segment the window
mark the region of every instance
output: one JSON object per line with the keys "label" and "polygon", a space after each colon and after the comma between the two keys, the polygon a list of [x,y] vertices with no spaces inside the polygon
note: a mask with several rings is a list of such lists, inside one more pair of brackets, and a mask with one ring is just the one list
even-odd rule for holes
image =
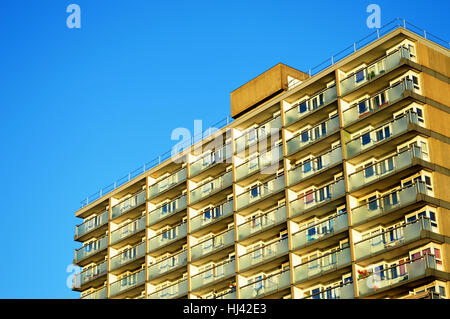
{"label": "window", "polygon": [[307,101],[303,101],[305,102],[301,102],[299,106],[299,113],[303,113],[307,111]]}
{"label": "window", "polygon": [[358,108],[359,114],[363,114],[367,112],[368,110],[369,105],[368,100],[365,100],[363,101],[358,104]]}
{"label": "window", "polygon": [[374,210],[378,209],[378,202],[377,197],[375,194],[374,196],[370,196],[372,197],[367,198],[368,206],[369,210]]}
{"label": "window", "polygon": [[385,92],[382,92],[374,97],[374,103],[376,107],[381,107],[385,105],[386,103],[386,99]]}
{"label": "window", "polygon": [[356,83],[360,83],[360,82],[364,81],[365,77],[365,70],[363,70],[365,69],[361,70],[355,73],[355,81]]}
{"label": "window", "polygon": [[365,164],[364,167],[364,177],[367,178],[368,178],[374,175],[374,166],[372,162]]}
{"label": "window", "polygon": [[387,138],[390,137],[390,127],[388,126],[384,126],[386,127],[381,128],[376,131],[376,138],[377,142]]}
{"label": "window", "polygon": [[361,136],[361,143],[362,145],[366,145],[370,143],[371,141],[370,132],[366,133]]}
{"label": "window", "polygon": [[309,139],[309,132],[310,131],[306,130],[302,132],[301,135],[301,141],[303,142],[307,142]]}

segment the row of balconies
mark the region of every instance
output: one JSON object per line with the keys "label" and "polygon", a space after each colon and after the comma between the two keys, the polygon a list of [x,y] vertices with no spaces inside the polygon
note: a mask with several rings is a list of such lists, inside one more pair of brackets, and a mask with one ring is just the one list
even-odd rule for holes
{"label": "row of balconies", "polygon": [[[348,247],[293,267],[294,287],[294,298],[321,299],[349,299],[354,298],[353,283],[349,282],[329,289],[315,288],[312,294],[305,294],[304,291],[312,291],[307,285],[298,285],[311,279],[320,277],[352,264]],[[364,297],[390,289],[405,284],[409,284],[418,278],[422,278],[438,268],[435,256],[431,254],[425,254],[421,256],[390,267],[377,272],[360,273],[357,283],[359,296]],[[245,283],[239,287],[241,299],[260,298],[291,287],[290,270],[288,269],[260,279]],[[212,285],[219,281],[235,277],[235,270],[234,259],[219,265],[212,270],[207,270],[191,277],[192,291],[195,291],[206,285]],[[177,298],[188,294],[188,279],[186,278],[158,289],[157,286],[151,286],[148,299],[162,299]],[[110,284],[110,297],[114,297],[134,288],[144,285],[145,281],[145,269]],[[101,299],[106,297],[106,286],[83,298]],[[232,288],[230,292],[215,297],[221,299],[236,299],[236,290]]]}
{"label": "row of balconies", "polygon": [[[386,159],[381,164],[377,163],[350,174],[348,178],[350,191],[353,191],[369,183],[380,179],[389,174],[394,173],[412,165],[414,159],[424,159],[421,151],[417,146],[413,146]],[[288,181],[290,187],[314,174],[340,162],[341,156],[340,146],[320,156],[320,161],[314,160],[302,164],[288,171]],[[291,217],[300,213],[327,199],[338,197],[345,192],[344,181],[340,180],[324,187],[325,196],[319,191],[304,196],[310,198],[307,202],[303,197],[291,202]],[[270,195],[284,189],[284,175],[249,190],[237,196],[237,202],[238,210]],[[183,195],[149,212],[149,221],[150,225],[157,223],[167,216],[183,210],[187,207],[187,195]],[[231,185],[231,171],[226,174],[217,178],[205,185],[198,187],[191,192],[191,203],[207,197],[213,193]],[[80,237],[108,223],[108,212],[106,211],[76,227],[76,237]],[[113,216],[124,210],[133,208],[145,202],[145,192],[141,192],[113,207]],[[112,232],[112,244],[137,230],[145,227],[145,218],[141,217],[138,221],[139,225],[128,225]],[[191,229],[192,233],[211,222],[214,218],[205,219],[202,214],[192,219]],[[223,217],[229,216],[233,211],[232,202],[228,201],[224,204],[219,205],[221,212],[218,216]]]}

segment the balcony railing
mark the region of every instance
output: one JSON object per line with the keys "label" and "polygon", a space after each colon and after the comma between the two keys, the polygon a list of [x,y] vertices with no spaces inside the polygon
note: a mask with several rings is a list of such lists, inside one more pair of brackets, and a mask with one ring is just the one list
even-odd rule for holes
{"label": "balcony railing", "polygon": [[140,218],[129,223],[111,232],[111,244],[114,244],[122,240],[142,231],[145,230],[146,225],[145,222],[145,216],[141,216]]}
{"label": "balcony railing", "polygon": [[83,299],[106,299],[107,297],[107,291],[106,287],[104,287],[100,289],[84,296],[80,298]]}
{"label": "balcony railing", "polygon": [[424,159],[423,154],[420,148],[416,146],[411,146],[411,147],[393,156],[367,167],[352,174],[349,177],[350,190],[352,191],[361,187],[373,181],[383,178],[384,176],[393,172],[397,172],[408,166],[412,165],[414,159]]}
{"label": "balcony railing", "polygon": [[108,236],[105,236],[94,242],[92,242],[86,245],[75,251],[75,263],[77,263],[101,251],[107,248],[108,246]]}
{"label": "balcony railing", "polygon": [[290,213],[291,217],[294,217],[300,215],[304,212],[320,205],[323,203],[333,200],[345,193],[345,183],[343,178],[337,181],[332,183],[313,191],[309,191],[302,195],[298,198],[290,202]]}
{"label": "balcony railing", "polygon": [[332,287],[316,293],[314,293],[306,297],[303,298],[306,299],[354,299],[354,291],[353,282],[347,282],[336,287]]}
{"label": "balcony railing", "polygon": [[261,264],[271,259],[287,254],[289,250],[288,243],[288,239],[284,238],[260,248],[258,248],[239,257],[239,270],[243,271]]}
{"label": "balcony railing", "polygon": [[312,244],[311,243],[329,235],[340,232],[340,231],[348,228],[348,220],[347,213],[342,213],[338,215],[308,227],[293,234],[292,243],[293,241],[293,250]]}
{"label": "balcony railing", "polygon": [[342,161],[342,150],[340,146],[336,148],[308,161],[309,162],[303,162],[301,165],[297,166],[288,172],[288,179],[289,187],[312,175],[338,163]]}
{"label": "balcony railing", "polygon": [[374,145],[376,145],[390,138],[394,137],[403,133],[407,131],[409,124],[418,124],[417,113],[409,111],[400,117],[357,137],[346,143],[347,158],[350,158],[362,152],[366,149]]}
{"label": "balcony railing", "polygon": [[191,232],[194,232],[216,221],[220,220],[229,216],[233,214],[233,200],[229,200],[222,204],[207,210],[205,210],[200,214],[192,218],[190,224],[191,228]]}
{"label": "balcony railing", "polygon": [[236,152],[241,152],[248,147],[265,138],[266,138],[272,134],[272,131],[279,131],[282,126],[281,120],[281,116],[276,116],[278,117],[274,118],[243,135],[239,137],[235,140]]}
{"label": "balcony railing", "polygon": [[378,92],[366,99],[360,101],[352,105],[347,109],[343,111],[343,120],[345,126],[366,117],[371,114],[394,103],[403,97],[403,93],[406,91],[413,91],[413,85],[411,80],[405,78],[401,81],[393,85],[388,88]]}
{"label": "balcony railing", "polygon": [[73,286],[78,288],[106,274],[107,272],[107,262],[105,261],[95,266],[97,267],[91,267],[86,270],[85,270],[78,274],[75,274],[73,278],[74,278]]}
{"label": "balcony railing", "polygon": [[[251,159],[240,165],[236,169],[236,179],[240,180],[254,173],[259,171],[263,174],[265,173],[264,169],[270,167],[275,164],[279,164],[279,160],[283,158],[283,153],[282,146],[280,145],[265,153],[261,153],[258,157]],[[267,174],[273,174],[274,172],[267,171]]]}
{"label": "balcony railing", "polygon": [[290,270],[285,270],[277,274],[271,275],[265,278],[246,285],[240,288],[240,294],[242,299],[248,299],[257,298],[261,296],[276,292],[280,290],[284,289],[290,286]]}
{"label": "balcony railing", "polygon": [[159,289],[155,292],[151,292],[148,297],[150,299],[173,299],[184,295],[187,294],[188,290],[188,283],[187,279],[186,279],[170,285],[164,288]]}
{"label": "balcony railing", "polygon": [[146,193],[144,189],[143,191],[142,191],[119,203],[112,207],[112,218],[115,218],[119,216],[144,203],[145,203],[146,199]]}
{"label": "balcony railing", "polygon": [[432,231],[431,222],[428,218],[422,217],[414,221],[387,230],[381,233],[362,240],[356,243],[355,244],[355,258],[358,260],[391,248],[420,239],[422,231]]}
{"label": "balcony railing", "polygon": [[368,66],[358,71],[353,73],[344,79],[340,83],[341,87],[341,95],[344,95],[360,86],[365,83],[391,70],[400,64],[402,58],[410,59],[410,54],[407,48],[403,47],[399,49],[372,63]]}
{"label": "balcony railing", "polygon": [[427,187],[422,181],[414,183],[394,191],[394,192],[372,200],[365,204],[351,209],[352,221],[352,225],[363,223],[372,218],[393,212],[400,207],[404,207],[411,203],[415,202],[419,194],[426,195],[430,194]]}
{"label": "balcony railing", "polygon": [[262,215],[253,218],[245,223],[238,226],[238,235],[239,241],[249,237],[254,234],[262,231],[269,228],[274,225],[278,224],[286,220],[287,216],[286,210],[286,206],[283,205]]}
{"label": "balcony railing", "polygon": [[154,210],[149,213],[149,224],[151,225],[156,223],[163,219],[184,209],[187,207],[187,195],[185,194],[173,200],[158,207]]}
{"label": "balcony railing", "polygon": [[81,224],[77,226],[76,227],[76,232],[75,237],[78,238],[108,223],[108,209],[100,214],[93,218],[91,218],[87,220]]}
{"label": "balcony railing", "polygon": [[235,259],[216,265],[211,269],[209,269],[193,276],[192,277],[191,282],[192,286],[191,289],[194,290],[198,289],[202,287],[226,278],[235,274]]}
{"label": "balcony railing", "polygon": [[213,166],[218,163],[224,163],[226,159],[232,155],[232,144],[226,144],[226,145],[200,158],[191,164],[190,169],[190,175],[191,177],[195,176]]}
{"label": "balcony railing", "polygon": [[365,277],[358,280],[358,288],[360,296],[364,296],[386,288],[389,288],[400,283],[406,283],[425,275],[427,270],[432,269],[436,269],[436,260],[434,255],[424,254],[424,255],[411,261],[406,262],[395,265],[377,272],[374,272]]}
{"label": "balcony railing", "polygon": [[149,189],[149,197],[152,198],[156,197],[156,196],[165,191],[185,181],[187,177],[187,171],[185,166],[184,168],[158,182],[155,184],[150,186]]}
{"label": "balcony railing", "polygon": [[236,289],[232,289],[232,290],[222,293],[214,297],[214,299],[237,299],[236,293]]}
{"label": "balcony railing", "polygon": [[294,272],[295,284],[323,274],[332,270],[335,270],[345,265],[351,264],[351,258],[350,249],[351,248],[347,247],[336,251],[322,256],[299,265],[294,268]]}
{"label": "balcony railing", "polygon": [[123,278],[116,281],[110,285],[110,297],[113,297],[125,292],[145,283],[145,270],[143,269],[138,272],[131,275]]}
{"label": "balcony railing", "polygon": [[287,126],[306,116],[315,110],[329,103],[337,98],[337,94],[336,85],[325,89],[318,93],[314,95],[310,98],[300,103],[295,104],[292,108],[285,112],[285,125]]}
{"label": "balcony railing", "polygon": [[145,250],[145,242],[142,242],[142,243],[136,246],[135,246],[123,251],[117,255],[111,258],[110,263],[110,270],[114,270],[122,266],[132,262],[144,256],[145,256],[146,251]]}
{"label": "balcony railing", "polygon": [[284,179],[284,175],[280,175],[273,179],[255,187],[253,187],[247,191],[237,196],[237,210],[241,209],[253,203],[254,202],[267,197],[283,189],[285,185]]}
{"label": "balcony railing", "polygon": [[339,117],[340,116],[336,115],[331,118],[317,125],[312,128],[299,133],[287,141],[287,156],[291,155],[297,152],[301,149],[314,142],[319,140],[324,137],[329,135],[339,129]]}
{"label": "balcony railing", "polygon": [[230,229],[222,233],[213,237],[203,241],[191,247],[191,257],[193,261],[206,255],[210,254],[230,245],[234,243],[234,229]]}
{"label": "balcony railing", "polygon": [[149,279],[151,280],[160,276],[170,271],[179,267],[185,266],[187,263],[187,250],[183,250],[183,251],[174,255],[157,262],[149,266]]}
{"label": "balcony railing", "polygon": [[213,194],[220,190],[232,185],[232,171],[230,171],[212,180],[197,187],[191,191],[190,196],[190,202],[191,204],[199,201]]}
{"label": "balcony railing", "polygon": [[187,223],[185,222],[177,226],[169,229],[160,234],[156,235],[149,239],[149,252],[151,252],[161,248],[162,247],[174,242],[184,237],[186,237],[187,233]]}

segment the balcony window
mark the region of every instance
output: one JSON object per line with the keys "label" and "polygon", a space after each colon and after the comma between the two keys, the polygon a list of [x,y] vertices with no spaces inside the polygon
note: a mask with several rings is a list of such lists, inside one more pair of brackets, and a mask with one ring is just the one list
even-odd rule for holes
{"label": "balcony window", "polygon": [[363,70],[365,69],[361,70],[355,73],[355,81],[356,83],[360,83],[360,82],[364,81],[365,77],[365,70]]}
{"label": "balcony window", "polygon": [[366,133],[361,136],[361,143],[362,145],[366,145],[370,143],[371,141],[370,132]]}
{"label": "balcony window", "polygon": [[382,140],[390,137],[391,135],[390,131],[390,127],[389,126],[385,126],[385,127],[380,129],[376,131],[376,134],[377,142],[382,141]]}
{"label": "balcony window", "polygon": [[363,114],[367,112],[368,110],[369,112],[369,100],[365,100],[363,101],[358,104],[358,108],[359,114]]}
{"label": "balcony window", "polygon": [[307,142],[309,139],[309,131],[307,130],[303,131],[301,134],[301,138],[302,142]]}
{"label": "balcony window", "polygon": [[299,106],[299,113],[303,113],[307,111],[307,101],[302,102]]}

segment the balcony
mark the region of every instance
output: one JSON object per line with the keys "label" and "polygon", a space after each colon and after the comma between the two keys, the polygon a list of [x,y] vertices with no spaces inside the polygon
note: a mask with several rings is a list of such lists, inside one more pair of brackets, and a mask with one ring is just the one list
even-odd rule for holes
{"label": "balcony", "polygon": [[309,212],[320,208],[322,211],[326,211],[331,208],[337,205],[330,205],[333,201],[345,194],[345,184],[344,179],[340,179],[316,190],[312,191],[308,191],[300,197],[290,202],[290,218],[306,214],[304,212]]}
{"label": "balcony", "polygon": [[285,270],[277,274],[271,275],[265,278],[252,283],[246,285],[240,288],[240,299],[249,299],[260,298],[268,295],[273,294],[289,287],[290,287],[290,270]]}
{"label": "balcony", "polygon": [[185,181],[186,181],[187,176],[187,172],[186,167],[185,167],[173,174],[150,186],[149,189],[149,198],[151,199],[155,199],[155,198]]}
{"label": "balcony", "polygon": [[358,280],[358,284],[359,296],[363,297],[371,295],[395,288],[404,284],[417,280],[426,276],[432,271],[436,269],[436,261],[433,255],[425,254],[419,258],[390,267],[378,272],[371,273],[367,276]]}
{"label": "balcony", "polygon": [[214,268],[207,270],[192,276],[191,287],[192,290],[196,290],[212,285],[216,285],[220,281],[228,278],[235,275],[235,260],[231,260],[214,266]]}
{"label": "balcony", "polygon": [[387,195],[375,199],[355,208],[351,209],[352,226],[363,224],[370,220],[374,220],[379,217],[391,214],[400,209],[416,202],[420,201],[422,197],[429,194],[427,187],[423,182],[418,182],[399,189]]}
{"label": "balcony", "polygon": [[[378,255],[382,253],[385,253],[397,247],[406,245],[419,240],[424,237],[423,231],[431,232],[432,230],[431,221],[427,218],[422,217],[416,220],[394,228],[386,230],[382,233],[378,234],[355,243],[355,258],[357,261],[368,257]],[[409,247],[405,247],[406,251]]]}
{"label": "balcony", "polygon": [[369,116],[374,113],[391,105],[402,99],[405,95],[403,94],[407,91],[413,92],[413,87],[412,80],[404,79],[399,82],[388,88],[376,93],[368,98],[360,101],[352,105],[347,109],[343,111],[343,118],[344,126],[347,126],[353,123]]}
{"label": "balcony", "polygon": [[77,226],[76,225],[76,230],[75,239],[79,239],[85,235],[90,233],[104,225],[107,225],[109,217],[108,213],[108,209],[100,214],[93,218],[90,218],[81,224]]}
{"label": "balcony", "polygon": [[82,297],[80,298],[83,299],[87,299],[85,300],[92,299],[106,299],[107,297],[107,291],[106,287],[104,287],[100,289],[93,292]]}
{"label": "balcony", "polygon": [[232,144],[226,144],[226,145],[200,158],[194,162],[190,166],[190,176],[191,178],[198,175],[216,165],[217,164],[226,162],[226,159],[232,155]]}
{"label": "balcony", "polygon": [[353,282],[347,282],[349,283],[342,284],[339,286],[326,289],[320,292],[314,293],[308,296],[303,298],[304,299],[354,299],[354,289]]}
{"label": "balcony", "polygon": [[341,96],[343,96],[359,87],[368,82],[373,80],[395,68],[401,64],[402,58],[410,59],[410,55],[409,50],[403,47],[399,49],[372,63],[368,66],[350,75],[344,79],[340,83],[340,88]]}
{"label": "balcony", "polygon": [[343,267],[351,264],[351,258],[350,249],[351,248],[347,247],[336,251],[322,256],[315,259],[299,265],[294,268],[294,276],[295,284],[297,284],[320,276],[322,280],[326,275],[339,269]]}
{"label": "balcony", "polygon": [[293,137],[287,141],[287,156],[290,156],[298,152],[303,149],[309,145],[326,137],[337,131],[339,128],[339,117],[340,116],[336,115],[331,118],[310,129],[297,134]]}
{"label": "balcony", "polygon": [[257,249],[249,252],[239,257],[239,271],[241,272],[258,266],[269,261],[287,254],[289,251],[288,242],[288,238],[283,238],[285,239],[281,239]]}
{"label": "balcony", "polygon": [[172,284],[164,288],[162,288],[156,291],[149,294],[148,299],[172,299],[180,297],[186,295],[188,291],[188,283],[186,278],[185,280]]}
{"label": "balcony", "polygon": [[332,102],[337,98],[337,92],[335,84],[333,87],[327,88],[316,94],[307,100],[300,103],[294,105],[292,108],[285,112],[285,125],[286,127],[307,116],[316,110],[327,105]]}
{"label": "balcony", "polygon": [[120,202],[114,206],[112,208],[112,217],[113,219],[124,214],[129,211],[140,206],[141,205],[146,202],[146,191],[144,190],[134,195],[127,199]]}
{"label": "balcony", "polygon": [[190,224],[190,228],[191,233],[195,232],[211,224],[224,219],[229,216],[233,216],[233,200],[229,200],[224,203],[215,207],[202,212],[202,213],[192,218]]}
{"label": "balcony", "polygon": [[169,257],[150,265],[149,268],[149,279],[151,280],[162,276],[168,273],[187,265],[187,250],[183,250],[183,251],[179,253]]}
{"label": "balcony", "polygon": [[286,207],[287,206],[283,205],[262,215],[252,219],[238,226],[238,240],[243,240],[252,236],[255,234],[260,233],[274,226],[286,221],[287,215],[286,211]]}
{"label": "balcony", "polygon": [[140,258],[144,257],[146,252],[145,247],[145,242],[142,242],[142,243],[138,245],[126,250],[121,252],[117,255],[111,258],[110,261],[110,269],[111,271],[116,270],[130,264],[136,264],[133,262],[139,261]]}
{"label": "balcony", "polygon": [[214,194],[232,185],[232,170],[222,175],[197,187],[190,192],[190,205],[197,203],[204,199],[205,199]]}
{"label": "balcony", "polygon": [[[370,148],[380,144],[388,140],[391,140],[395,137],[400,135],[405,132],[409,130],[409,125],[413,124],[418,125],[417,114],[414,112],[408,112],[396,119],[380,126],[358,137],[357,137],[346,143],[347,158],[351,158],[354,157]],[[358,161],[362,161],[361,159]]]}
{"label": "balcony", "polygon": [[415,159],[424,160],[423,154],[420,148],[416,146],[412,146],[412,147],[382,161],[369,166],[350,175],[349,176],[350,191],[353,191],[368,184],[382,179],[391,174],[397,173],[404,169],[404,168],[412,166]]}
{"label": "balcony", "polygon": [[[117,244],[118,243],[140,232],[144,231],[146,227],[145,220],[145,216],[143,216],[138,219],[131,222],[111,232],[111,245]],[[121,243],[121,244],[125,244],[128,242],[123,242],[125,243]]]}
{"label": "balcony", "polygon": [[284,178],[284,174],[277,177],[261,184],[256,187],[253,187],[247,191],[237,196],[237,210],[241,210],[274,194],[284,189],[285,183]]}
{"label": "balcony", "polygon": [[215,253],[224,248],[234,244],[234,229],[230,229],[222,233],[213,237],[203,241],[191,247],[191,257],[192,261],[197,260],[205,256]]}
{"label": "balcony", "polygon": [[145,281],[145,270],[143,269],[138,272],[124,278],[120,279],[116,281],[110,285],[110,297],[112,297],[120,295],[130,291],[131,290],[142,285],[144,285]]}
{"label": "balcony", "polygon": [[[283,157],[283,150],[281,145],[279,145],[269,151],[265,152],[261,152],[259,156],[249,160],[242,164],[236,167],[236,180],[241,181],[246,178],[256,173],[261,171],[261,174],[271,174],[275,173],[276,169],[268,169],[271,167],[278,164]],[[264,170],[267,169],[267,172]]]}
{"label": "balcony", "polygon": [[74,274],[73,288],[79,288],[87,284],[92,283],[96,281],[100,278],[106,275],[107,271],[107,262],[105,261],[95,266],[97,267],[91,267],[85,270],[78,274]]}
{"label": "balcony", "polygon": [[156,224],[162,220],[174,215],[182,210],[186,209],[187,205],[187,195],[185,194],[169,202],[159,206],[154,210],[149,213],[149,224],[152,225]]}
{"label": "balcony", "polygon": [[236,153],[240,153],[250,146],[255,144],[259,141],[268,138],[273,132],[271,131],[279,131],[282,126],[281,120],[281,116],[277,116],[277,117],[265,123],[260,125],[256,128],[250,131],[250,132],[239,137],[235,141]]}
{"label": "balcony", "polygon": [[86,245],[75,251],[75,258],[74,263],[77,264],[81,262],[82,261],[84,261],[98,253],[104,250],[108,247],[108,236],[105,236],[94,242],[92,242]]}
{"label": "balcony", "polygon": [[341,162],[342,162],[342,150],[340,146],[328,152],[301,164],[297,166],[288,172],[288,183],[290,187],[312,176],[324,171],[329,168]]}
{"label": "balcony", "polygon": [[293,234],[292,238],[292,242],[293,250],[296,250],[308,246],[308,248],[312,248],[311,246],[316,242],[327,237],[330,237],[348,228],[348,220],[347,213],[342,213],[338,215],[308,227]]}
{"label": "balcony", "polygon": [[149,239],[149,252],[154,252],[187,236],[187,223],[185,222],[175,227],[173,227]]}

